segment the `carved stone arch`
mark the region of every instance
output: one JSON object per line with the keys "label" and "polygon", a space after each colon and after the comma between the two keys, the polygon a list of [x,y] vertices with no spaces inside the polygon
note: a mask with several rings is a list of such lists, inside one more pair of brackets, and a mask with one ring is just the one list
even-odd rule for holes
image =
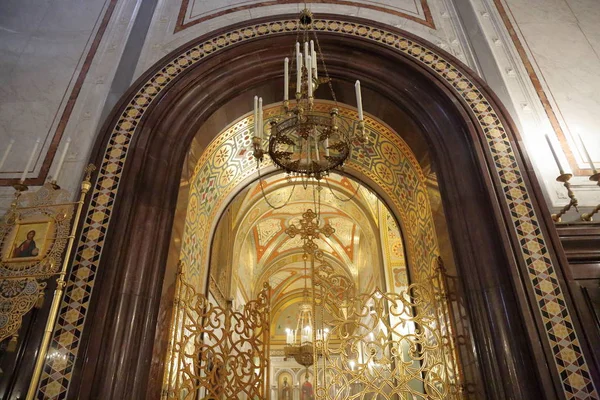
{"label": "carved stone arch", "polygon": [[[455,58],[427,42],[402,31],[366,20],[332,15],[318,15],[315,22],[333,76],[341,80],[360,79],[364,86],[393,101],[419,123],[433,154],[457,262],[466,288],[468,313],[473,325],[480,367],[486,386],[486,399],[591,398],[599,396],[591,378],[597,379],[597,368],[585,360],[589,354],[561,269],[566,262],[556,235],[528,160],[521,153],[517,132],[504,108],[485,84]],[[101,131],[90,158],[100,169],[81,230],[74,262],[49,352],[63,355],[65,362],[47,359],[38,395],[51,397],[51,392],[68,392],[68,398],[155,398],[157,393],[148,391],[149,372],[166,257],[181,170],[187,149],[199,126],[229,99],[280,75],[280,58],[295,36],[295,16],[275,16],[214,31],[170,53],[137,81],[116,106]],[[79,318],[71,319],[76,303]]]}

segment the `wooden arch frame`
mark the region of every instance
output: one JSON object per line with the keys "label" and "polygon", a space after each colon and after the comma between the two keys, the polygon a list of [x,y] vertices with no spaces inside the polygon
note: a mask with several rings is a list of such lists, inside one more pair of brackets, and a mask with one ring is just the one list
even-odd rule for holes
{"label": "wooden arch frame", "polygon": [[[505,109],[485,84],[455,58],[423,40],[396,29],[355,18],[319,15],[317,21],[331,74],[342,79],[356,76],[368,87],[399,104],[422,126],[433,154],[455,255],[466,289],[469,315],[472,322],[487,399],[581,398],[598,395],[591,376],[596,376],[596,367],[585,362],[589,352],[560,267],[567,264],[556,235],[528,160],[521,154],[518,135]],[[52,350],[66,355],[69,361],[63,366],[47,361],[39,393],[45,396],[51,386],[72,398],[154,398],[147,388],[162,281],[181,168],[190,141],[201,124],[231,97],[279,75],[281,54],[288,49],[295,17],[276,16],[215,31],[171,53],[138,80],[112,111],[98,138],[90,160],[101,166],[79,242],[66,297],[52,341]],[[94,302],[87,302],[78,321],[68,326],[65,317],[77,289],[90,297],[94,288]],[[70,343],[60,342],[66,333],[78,338]]]}

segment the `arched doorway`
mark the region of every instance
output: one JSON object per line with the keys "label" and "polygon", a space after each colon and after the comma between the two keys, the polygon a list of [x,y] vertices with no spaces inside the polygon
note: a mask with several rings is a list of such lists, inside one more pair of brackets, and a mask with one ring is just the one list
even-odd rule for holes
{"label": "arched doorway", "polygon": [[[529,164],[521,157],[515,131],[506,113],[483,83],[451,56],[408,34],[362,20],[325,16],[317,24],[332,76],[342,80],[358,76],[366,87],[399,105],[423,128],[437,166],[441,193],[458,264],[464,278],[470,319],[477,322],[474,334],[489,398],[537,398],[541,392],[548,398],[596,393],[590,379],[591,367],[585,360],[587,345],[578,338],[578,318],[573,312],[569,295],[561,283],[562,271],[554,249],[558,242],[554,233],[548,231],[548,215],[538,207],[539,191],[531,182]],[[145,396],[162,280],[180,170],[191,138],[214,111],[237,95],[279,75],[280,54],[287,50],[295,29],[293,17],[255,21],[214,33],[172,53],[139,79],[110,116],[91,158],[101,169],[84,226],[64,309],[65,314],[76,289],[84,288],[85,295],[100,292],[96,303],[85,307],[83,318],[74,325],[59,321],[52,346],[57,351],[71,354],[66,365],[47,363],[40,387],[41,393],[56,382],[71,389],[84,398],[93,393],[102,397]],[[80,338],[67,348],[57,339],[67,334]],[[76,366],[82,367],[81,374],[69,375]],[[84,379],[93,383],[84,387],[79,384]],[[88,357],[78,357],[84,348]]]}
{"label": "arched doorway", "polygon": [[[414,379],[405,379],[408,374],[403,363],[389,361],[376,367],[387,372],[379,376],[381,387],[364,387],[370,378],[363,373],[361,363],[349,369],[356,355],[335,356],[339,364],[315,365],[313,374],[316,391],[333,393],[334,389],[323,378],[326,370],[330,377],[345,372],[353,385],[337,383],[335,398],[340,398],[342,392],[363,390],[405,396],[417,386],[425,399],[456,398],[460,389],[454,343],[450,341],[450,325],[446,290],[439,265],[440,251],[425,176],[414,154],[404,140],[384,123],[370,117],[365,118],[366,142],[354,148],[344,167],[346,178],[336,175],[304,187],[277,176],[248,186],[247,179],[256,179],[257,167],[247,150],[252,136],[252,116],[246,115],[231,124],[210,143],[186,180],[190,185],[184,231],[180,248],[181,273],[175,293],[175,306],[170,333],[164,392],[170,398],[189,397],[198,388],[211,385],[204,377],[209,375],[206,361],[203,369],[194,356],[199,346],[206,346],[204,335],[227,336],[226,332],[213,333],[212,326],[205,327],[206,316],[196,304],[212,300],[226,310],[227,299],[232,298],[234,310],[259,295],[264,283],[270,284],[273,309],[270,324],[272,347],[278,346],[274,325],[278,319],[282,299],[289,315],[290,302],[309,302],[315,281],[324,287],[326,275],[336,275],[352,287],[353,295],[343,293],[349,303],[360,302],[352,312],[363,321],[361,329],[370,331],[332,338],[330,347],[354,348],[366,338],[371,351],[377,333],[387,338],[379,346],[379,358],[393,359],[390,354],[409,343],[412,348],[424,348],[418,360],[405,360]],[[258,239],[263,228],[268,236],[284,232],[292,216],[299,218],[308,209],[317,210],[317,219],[333,223],[341,232],[334,232],[330,241],[319,241],[323,253],[338,261],[320,261],[339,273],[317,273],[318,266],[302,264],[303,246],[299,236],[289,240],[272,238]],[[331,293],[332,297],[323,297],[328,315],[321,315],[321,324],[331,326],[333,336],[349,322],[337,327],[332,314],[341,315],[336,303],[340,293]],[[394,270],[390,249],[381,244],[399,240],[401,258],[405,250],[411,277],[410,286],[405,264]],[[374,327],[361,314],[365,308],[382,309],[377,318],[384,327]],[[222,364],[241,364],[244,358],[225,354],[230,350],[218,349],[223,356]],[[281,103],[265,108],[265,122],[275,117],[281,111]],[[245,237],[252,227],[256,235],[253,246],[238,244],[239,236]],[[377,211],[358,212],[343,202],[343,197],[355,200],[354,207],[370,208]],[[356,117],[356,111],[338,103],[339,115]],[[316,102],[313,109],[326,111],[333,106],[332,102]],[[389,206],[395,217],[367,186],[389,200]],[[341,199],[335,192],[349,190],[343,186],[351,187],[355,194],[344,193]],[[365,370],[374,371],[369,361],[364,361]],[[274,268],[281,273],[277,278],[268,272]],[[278,255],[290,271],[283,271]],[[262,169],[274,169],[266,160]],[[360,228],[351,220],[363,220]],[[364,231],[367,237],[352,237]],[[232,386],[238,381],[232,372]],[[226,341],[239,342],[234,336]],[[297,284],[285,282],[285,276]],[[360,359],[365,360],[363,350]]]}

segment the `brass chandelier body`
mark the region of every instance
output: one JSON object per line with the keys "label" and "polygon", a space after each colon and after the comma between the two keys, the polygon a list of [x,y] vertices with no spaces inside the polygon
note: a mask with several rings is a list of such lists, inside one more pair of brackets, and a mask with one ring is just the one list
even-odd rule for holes
{"label": "brass chandelier body", "polygon": [[[267,152],[274,164],[290,175],[319,180],[335,169],[342,167],[350,154],[354,138],[359,142],[364,141],[364,125],[361,94],[359,81],[355,83],[358,111],[358,121],[340,116],[337,106],[332,106],[329,112],[317,112],[314,108],[314,93],[323,82],[328,84],[335,102],[335,97],[316,35],[309,42],[309,31],[312,26],[312,14],[306,9],[300,14],[300,24],[303,34],[303,53],[299,42],[296,43],[295,55],[292,59],[292,70],[296,71],[295,90],[295,101],[290,102],[289,97],[290,63],[287,57],[284,61],[284,96],[282,113],[269,121],[266,138],[262,107],[262,98],[255,97],[253,155],[259,163]],[[325,75],[324,79],[319,77],[319,60]],[[319,53],[315,52],[315,43]]]}

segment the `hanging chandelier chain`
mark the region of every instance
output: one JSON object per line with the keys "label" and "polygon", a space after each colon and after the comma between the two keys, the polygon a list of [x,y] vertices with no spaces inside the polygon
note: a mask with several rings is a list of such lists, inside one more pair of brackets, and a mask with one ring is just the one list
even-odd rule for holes
{"label": "hanging chandelier chain", "polygon": [[333,196],[338,200],[342,202],[349,202],[355,199],[356,195],[357,195],[360,187],[361,186],[357,184],[356,189],[355,189],[353,194],[349,198],[345,199],[342,198],[337,196],[333,190],[329,181],[327,180],[326,180],[328,187]]}
{"label": "hanging chandelier chain", "polygon": [[329,75],[328,70],[326,65],[324,53],[323,53],[315,30],[313,30],[313,34],[317,47],[318,54],[321,59],[321,63],[323,67],[323,70],[325,74],[325,78],[331,93],[332,97],[333,100],[337,108],[338,106],[338,102],[332,85],[332,81]]}
{"label": "hanging chandelier chain", "polygon": [[[260,167],[261,166],[257,165],[257,168],[259,180],[259,187],[260,185],[262,195],[266,202],[272,209],[277,210],[281,209],[287,205],[291,199],[295,189],[295,186],[293,185],[287,200],[280,206],[276,206],[271,203],[266,195],[266,194],[264,190],[263,180],[260,171]],[[258,165],[261,162],[257,162]]]}

